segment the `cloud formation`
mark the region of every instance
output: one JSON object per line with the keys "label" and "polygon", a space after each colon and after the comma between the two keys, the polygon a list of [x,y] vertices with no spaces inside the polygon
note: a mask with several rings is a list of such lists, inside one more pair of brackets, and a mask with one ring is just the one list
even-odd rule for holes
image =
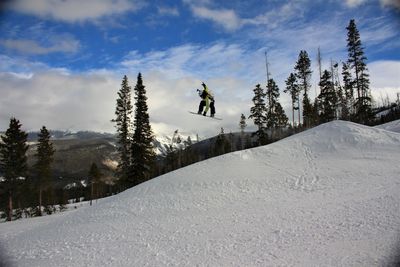
{"label": "cloud formation", "polygon": [[39,55],[43,55],[45,54],[61,52],[66,53],[75,53],[79,50],[80,44],[78,40],[64,36],[65,37],[59,38],[54,38],[50,45],[46,46],[40,44],[36,41],[27,39],[0,39],[0,45],[10,50],[24,54]]}
{"label": "cloud formation", "polygon": [[13,73],[1,73],[0,78],[2,85],[0,105],[0,113],[1,129],[6,129],[6,122],[13,116],[19,118],[24,125],[29,130],[37,130],[43,125],[47,126],[51,129],[63,129],[80,130],[84,129],[95,130],[103,130],[112,131],[109,121],[113,118],[113,103],[109,99],[114,99],[118,84],[117,80],[112,79],[112,75],[109,76],[97,74],[70,74],[60,70],[54,69],[34,73],[29,76],[18,76]]}
{"label": "cloud formation", "polygon": [[225,30],[229,32],[237,31],[238,30],[245,26],[264,26],[270,29],[276,28],[277,27],[286,21],[296,18],[301,18],[303,13],[303,9],[305,9],[304,3],[297,1],[290,1],[258,15],[254,17],[242,17],[234,9],[228,9],[211,7],[211,3],[208,1],[189,1],[185,1],[189,6],[194,16],[201,19],[208,20],[223,28]]}
{"label": "cloud formation", "polygon": [[393,7],[399,10],[400,10],[400,1],[398,0],[380,0],[381,5],[383,5],[385,7]]}
{"label": "cloud formation", "polygon": [[345,0],[345,4],[349,7],[352,8],[354,8],[366,2],[366,0]]}
{"label": "cloud formation", "polygon": [[47,18],[66,22],[70,23],[91,21],[106,16],[124,13],[137,10],[143,6],[142,2],[131,0],[104,0],[100,1],[96,0],[87,0],[83,1],[79,0],[37,0],[33,1],[29,0],[16,0],[9,3],[8,6],[12,10],[26,14],[37,16],[43,18]]}
{"label": "cloud formation", "polygon": [[177,7],[169,7],[163,6],[159,6],[157,7],[158,13],[159,15],[164,16],[179,16],[179,11]]}
{"label": "cloud formation", "polygon": [[213,9],[202,6],[192,5],[191,8],[192,11],[195,16],[202,19],[210,20],[217,24],[221,26],[228,31],[232,31],[236,30],[242,26],[242,22],[240,18],[236,15],[235,11],[230,9]]}

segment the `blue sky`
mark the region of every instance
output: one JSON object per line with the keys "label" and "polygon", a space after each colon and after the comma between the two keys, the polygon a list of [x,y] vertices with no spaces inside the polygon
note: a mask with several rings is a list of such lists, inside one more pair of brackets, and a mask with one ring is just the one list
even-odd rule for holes
{"label": "blue sky", "polygon": [[[328,68],[331,59],[338,62],[346,60],[346,27],[350,19],[355,18],[364,45],[371,77],[371,92],[378,103],[388,95],[393,101],[400,90],[400,2],[396,0],[347,0],[245,1],[177,0],[173,1],[85,0],[14,0],[2,5],[0,19],[0,129],[6,129],[11,115],[19,118],[27,130],[35,130],[44,125],[51,129],[88,130],[114,132],[111,121],[114,115],[115,101],[123,74],[128,76],[133,88],[138,71],[142,72],[149,99],[151,121],[155,132],[168,134],[177,129],[183,132],[193,132],[205,136],[216,135],[223,126],[226,132],[238,130],[238,124],[241,112],[248,115],[251,104],[252,90],[257,83],[265,84],[265,63],[264,52],[268,51],[271,76],[276,80],[281,90],[281,102],[289,112],[290,98],[283,93],[285,79],[293,68],[300,50],[306,50],[312,61],[314,88],[316,93],[317,76],[316,55],[319,46],[322,54],[323,68]],[[202,81],[206,82],[215,94],[218,116],[225,118],[222,122],[193,117],[187,111],[197,109],[199,99],[195,92]],[[253,123],[248,120],[249,131]]]}

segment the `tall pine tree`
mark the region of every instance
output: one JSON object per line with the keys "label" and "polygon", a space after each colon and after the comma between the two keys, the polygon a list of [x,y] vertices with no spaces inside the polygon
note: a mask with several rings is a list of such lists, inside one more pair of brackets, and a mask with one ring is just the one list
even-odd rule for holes
{"label": "tall pine tree", "polygon": [[241,131],[242,136],[244,133],[244,131],[247,126],[246,120],[246,116],[242,113],[240,118],[239,127]]}
{"label": "tall pine tree", "polygon": [[125,188],[128,180],[129,180],[131,149],[131,137],[132,123],[131,119],[133,107],[131,103],[131,88],[128,83],[128,79],[125,74],[122,81],[121,88],[118,93],[118,96],[115,114],[117,118],[113,120],[116,124],[118,143],[119,163],[118,161],[117,175],[119,178],[119,183],[122,188]]}
{"label": "tall pine tree", "polygon": [[[286,81],[285,80],[286,85],[286,89],[284,91],[285,93],[289,93],[291,97],[292,103],[292,123],[294,128],[295,126],[295,117],[294,119],[295,110],[297,110],[299,109],[298,105],[296,108],[296,104],[298,104],[299,98],[299,85],[298,87],[296,76],[292,73],[290,73],[290,74]],[[300,123],[300,112],[299,114],[299,125]]]}
{"label": "tall pine tree", "polygon": [[[36,162],[34,166],[36,173],[36,184],[38,192],[38,215],[42,217],[43,195],[44,191],[52,191],[52,179],[51,181],[52,174],[51,169],[51,165],[53,161],[53,156],[55,152],[53,145],[50,141],[50,134],[44,125],[40,130],[36,154],[35,153],[36,158]],[[48,192],[48,194],[52,194],[52,192]]]}
{"label": "tall pine tree", "polygon": [[275,111],[275,115],[277,119],[277,122],[278,134],[280,134],[282,133],[282,129],[288,126],[288,120],[289,120],[280,102],[277,102],[276,104]]}
{"label": "tall pine tree", "polygon": [[214,144],[213,151],[213,156],[218,156],[227,153],[231,152],[232,146],[231,148],[231,144],[228,139],[227,139],[223,128],[221,128],[221,131],[217,137]]}
{"label": "tall pine tree", "polygon": [[9,127],[4,136],[1,136],[0,149],[0,171],[5,179],[4,183],[6,191],[8,194],[8,207],[7,220],[11,221],[13,217],[13,203],[14,195],[18,190],[18,188],[21,184],[21,179],[27,177],[27,172],[28,170],[26,153],[28,149],[27,140],[27,133],[21,130],[21,125],[18,119],[12,118],[11,117]]}
{"label": "tall pine tree", "polygon": [[136,99],[135,107],[134,126],[134,130],[131,148],[131,165],[128,186],[134,186],[151,178],[153,165],[155,160],[155,154],[153,144],[153,135],[150,124],[148,111],[146,91],[143,82],[141,73],[139,73],[137,79],[137,83],[134,89],[135,93],[135,101]]}
{"label": "tall pine tree", "polygon": [[253,134],[257,135],[258,139],[258,145],[264,145],[267,143],[268,139],[267,134],[265,131],[266,120],[267,120],[266,116],[267,108],[265,102],[265,97],[266,95],[263,90],[259,83],[257,84],[255,89],[253,90],[254,92],[254,96],[252,100],[254,104],[254,105],[250,110],[250,114],[249,119],[253,119],[254,123],[258,128],[258,130]]}
{"label": "tall pine tree", "polygon": [[244,137],[245,129],[247,126],[246,120],[246,116],[242,113],[240,119],[239,126],[241,135],[240,133],[240,149],[244,149]]}
{"label": "tall pine tree", "polygon": [[301,90],[303,90],[303,123],[306,128],[312,126],[313,109],[311,101],[308,95],[308,91],[311,85],[310,80],[312,71],[311,70],[311,62],[308,55],[307,51],[301,50],[298,59],[295,66],[296,73],[295,74],[298,79]]}
{"label": "tall pine tree", "polygon": [[335,119],[337,101],[337,97],[334,86],[331,79],[332,79],[331,74],[329,71],[325,70],[322,75],[321,80],[319,84],[321,89],[321,91],[318,97],[319,102],[320,116],[320,122],[324,123],[327,122],[331,121]]}
{"label": "tall pine tree", "polygon": [[280,97],[279,89],[277,85],[273,79],[269,79],[266,93],[268,96],[269,101],[268,105],[267,116],[266,115],[267,123],[266,121],[267,126],[271,131],[271,138],[275,138],[275,131],[280,131],[281,128],[286,126],[287,122],[287,118],[281,105],[279,102],[279,95]]}
{"label": "tall pine tree", "polygon": [[357,96],[355,103],[355,120],[360,123],[367,124],[372,118],[372,101],[369,88],[369,79],[368,70],[365,62],[367,59],[364,54],[363,47],[362,47],[360,35],[355,23],[355,19],[351,19],[349,23],[348,27],[346,28],[348,32],[347,35],[347,40],[348,58],[347,62],[349,67],[354,73],[354,85],[356,90]]}
{"label": "tall pine tree", "polygon": [[344,100],[342,106],[341,119],[344,120],[350,120],[351,117],[354,112],[354,91],[353,86],[354,88],[354,82],[350,71],[350,67],[345,63],[344,62],[342,66],[343,88]]}

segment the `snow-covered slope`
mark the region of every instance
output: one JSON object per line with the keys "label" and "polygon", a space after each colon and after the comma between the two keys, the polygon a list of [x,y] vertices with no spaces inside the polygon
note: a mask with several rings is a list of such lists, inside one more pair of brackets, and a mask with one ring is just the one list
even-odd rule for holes
{"label": "snow-covered slope", "polygon": [[399,175],[400,153],[400,134],[346,122],[336,121],[315,128],[264,147],[228,154],[192,165],[152,180],[113,197],[101,200],[97,205],[58,215],[0,224],[0,241],[4,248],[9,261],[19,266],[164,266],[169,265],[198,266],[385,266],[391,264],[396,253],[400,227],[400,179]]}
{"label": "snow-covered slope", "polygon": [[390,131],[391,131],[395,132],[400,133],[400,120],[396,120],[394,121],[380,125],[376,126],[376,128],[383,129]]}

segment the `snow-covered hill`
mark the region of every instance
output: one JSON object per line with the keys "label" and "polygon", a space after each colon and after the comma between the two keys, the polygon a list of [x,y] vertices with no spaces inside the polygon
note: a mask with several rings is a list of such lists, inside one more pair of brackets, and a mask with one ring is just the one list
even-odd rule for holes
{"label": "snow-covered hill", "polygon": [[102,200],[96,205],[52,216],[0,224],[0,241],[4,249],[3,254],[8,256],[8,262],[20,266],[164,266],[169,265],[198,266],[391,266],[397,252],[400,226],[400,133],[339,121],[334,121],[264,147],[228,154],[192,165],[149,181],[115,196]]}
{"label": "snow-covered hill", "polygon": [[400,120],[396,120],[391,122],[390,122],[380,125],[376,126],[376,128],[383,129],[390,131],[391,131],[395,132],[400,133]]}

